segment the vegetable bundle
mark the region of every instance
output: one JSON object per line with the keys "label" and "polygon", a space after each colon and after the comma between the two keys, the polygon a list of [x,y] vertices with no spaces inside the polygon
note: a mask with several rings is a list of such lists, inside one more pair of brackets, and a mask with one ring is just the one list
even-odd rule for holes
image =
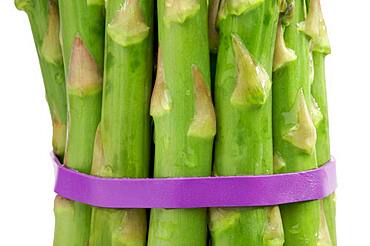
{"label": "vegetable bundle", "polygon": [[[99,177],[126,178],[156,178],[257,175],[296,172],[318,168],[330,160],[330,154],[324,60],[330,49],[319,0],[90,0],[15,0],[17,8],[24,10],[29,18],[38,54],[53,125],[53,151],[68,168]],[[250,245],[257,246],[336,245],[335,218],[335,198],[333,193],[326,199],[267,207],[168,209],[118,209],[94,207],[57,196],[55,200],[55,226],[54,245],[72,246],[93,245],[209,245]],[[156,79],[151,78],[156,67]]]}

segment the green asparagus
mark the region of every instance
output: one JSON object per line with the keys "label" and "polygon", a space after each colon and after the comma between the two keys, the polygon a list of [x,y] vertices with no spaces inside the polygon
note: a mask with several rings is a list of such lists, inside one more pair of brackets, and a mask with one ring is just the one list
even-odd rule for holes
{"label": "green asparagus", "polygon": [[[273,173],[272,121],[271,94],[271,78],[275,41],[279,12],[277,1],[258,0],[254,1],[245,0],[241,1],[227,0],[221,2],[219,17],[220,43],[217,62],[215,93],[215,99],[217,118],[217,133],[215,146],[214,175],[257,175]],[[278,207],[253,207],[249,208],[215,208],[210,210],[210,227],[212,239],[212,245],[283,245],[284,241],[280,212]]]}
{"label": "green asparagus", "polygon": [[[322,119],[319,123],[317,127],[317,141],[316,145],[317,153],[316,152],[317,157],[318,165],[321,166],[330,160],[330,145],[329,136],[328,119],[328,115],[326,93],[325,73],[324,54],[314,51],[313,54],[314,70],[315,72],[314,81],[312,85],[312,94],[315,99],[320,110],[322,115]],[[326,219],[331,241],[333,246],[337,246],[336,237],[336,215],[335,194],[332,194],[323,200],[324,212]]]}
{"label": "green asparagus", "polygon": [[[90,173],[93,155],[94,140],[97,126],[100,120],[102,85],[103,58],[104,44],[104,1],[82,0],[59,0],[59,6],[61,17],[61,37],[64,63],[67,80],[68,122],[68,131],[64,164],[68,167],[84,173]],[[57,197],[55,201],[55,227],[54,246],[79,246],[88,244],[90,227],[91,208],[84,204]]]}
{"label": "green asparagus", "polygon": [[[288,0],[286,10],[282,15],[279,24],[280,31],[276,46],[274,67],[275,71],[273,75],[273,128],[275,172],[294,172],[317,168],[317,164],[315,148],[317,136],[315,126],[317,115],[313,113],[314,106],[311,97],[311,92],[310,88],[313,78],[313,69],[310,60],[310,53],[309,38],[302,32],[302,28],[309,23],[310,19],[306,17],[306,5],[304,0]],[[320,201],[311,201],[284,205],[280,206],[282,215],[285,238],[285,245],[327,245],[319,235],[321,230],[320,211]]]}
{"label": "green asparagus", "polygon": [[[128,178],[144,178],[150,175],[149,166],[151,158],[151,115],[154,120],[154,178],[278,174],[314,169],[330,161],[330,149],[325,72],[325,58],[331,51],[319,0],[50,0],[14,0],[17,8],[27,13],[37,51],[53,126],[53,151],[68,168],[100,177]],[[335,193],[320,201],[302,202],[269,207],[210,208],[180,209],[151,209],[149,227],[146,209],[113,209],[93,207],[57,196],[54,201],[55,223],[54,246],[125,246],[175,246],[188,245],[283,246],[336,246]],[[156,43],[155,18],[158,18],[158,46],[156,81],[152,89],[153,47]],[[215,148],[213,154],[213,141],[216,134]],[[212,100],[213,92],[215,96],[215,109]]]}
{"label": "green asparagus", "polygon": [[[313,59],[314,73],[314,79],[312,85],[312,94],[315,107],[320,116],[320,120],[317,124],[317,134],[316,153],[318,165],[321,166],[330,160],[330,142],[329,135],[328,112],[325,75],[325,56],[329,54],[331,51],[325,23],[322,14],[320,0],[309,0],[309,9],[307,18],[310,25],[311,26],[305,25],[303,30],[311,39],[311,47]],[[335,194],[332,194],[323,200],[321,206],[323,206],[321,216],[327,219],[326,221],[330,236],[325,235],[326,230],[325,223],[321,225],[323,232],[320,233],[320,236],[327,241],[329,245],[337,245],[336,239],[335,214]],[[320,219],[324,222],[326,220]]]}
{"label": "green asparagus", "polygon": [[[150,122],[149,109],[152,73],[153,1],[139,0],[110,0],[106,6],[106,32],[103,97],[102,108],[102,119],[96,135],[93,165],[91,173],[96,176],[121,178],[122,177],[139,178],[148,177],[150,152]],[[93,208],[90,240],[89,246],[130,245],[146,245],[147,226],[146,213],[145,209],[117,209]]]}
{"label": "green asparagus", "polygon": [[64,156],[66,137],[67,105],[63,59],[59,39],[59,19],[58,6],[56,0],[15,0],[16,7],[21,10],[23,10],[27,13],[31,27],[38,55],[46,93],[46,96],[51,116],[53,128],[53,136],[52,141],[54,153],[62,160]]}
{"label": "green asparagus", "polygon": [[[154,118],[155,130],[155,157],[154,176],[159,178],[172,177],[207,176],[211,175],[211,167],[213,140],[216,130],[215,114],[210,91],[210,72],[209,51],[207,29],[207,13],[208,9],[206,0],[158,0],[159,51],[157,71],[157,76],[151,100],[151,114]],[[152,246],[159,245],[207,245],[207,216],[206,209],[151,209],[148,245]]]}

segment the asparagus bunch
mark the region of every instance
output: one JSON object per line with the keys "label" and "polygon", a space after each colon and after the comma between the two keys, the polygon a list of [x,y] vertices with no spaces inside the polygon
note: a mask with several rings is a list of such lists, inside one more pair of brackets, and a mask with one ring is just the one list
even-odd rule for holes
{"label": "asparagus bunch", "polygon": [[[151,98],[150,111],[155,123],[155,177],[175,177],[210,176],[211,170],[213,139],[216,132],[216,119],[211,93],[209,49],[215,54],[218,48],[215,88],[218,133],[215,148],[214,175],[255,175],[301,171],[315,168],[327,162],[330,158],[324,60],[330,49],[319,0],[212,0],[207,6],[207,0],[158,0],[159,43],[156,80]],[[104,5],[104,0],[59,0],[62,27],[61,32],[62,50],[59,41],[59,16],[57,0],[15,0],[16,6],[28,14],[39,58],[53,124],[53,149],[66,165],[81,172],[103,177],[147,177],[149,172],[150,138],[149,100],[151,89],[154,2],[145,0],[110,0]],[[210,210],[210,227],[212,245],[251,245],[255,246],[304,245],[336,245],[335,218],[335,199],[333,194],[322,201],[313,201],[284,205],[280,207],[214,208]],[[115,209],[93,208],[57,196],[55,200],[55,212],[56,220],[54,245],[146,245],[147,224],[146,211],[142,209]],[[151,209],[148,245],[207,245],[207,209]],[[68,132],[66,130],[68,100]],[[220,34],[215,28],[217,21]],[[207,19],[208,6],[211,12]]]}
{"label": "asparagus bunch", "polygon": [[[59,5],[62,25],[61,36],[63,55],[67,80],[68,118],[68,132],[64,164],[71,168],[84,173],[90,173],[91,166],[93,155],[94,140],[97,126],[100,120],[102,85],[103,57],[104,41],[104,1],[82,0],[60,0]],[[57,197],[55,200],[55,230],[54,245],[73,246],[87,245],[89,238],[91,210],[89,206]]]}
{"label": "asparagus bunch", "polygon": [[[120,178],[124,177],[139,178],[148,177],[150,152],[150,128],[149,105],[151,88],[152,60],[153,1],[139,0],[110,0],[106,6],[106,32],[104,76],[102,111],[102,119],[96,135],[93,165],[91,174],[99,176]],[[115,209],[93,208],[90,240],[88,244],[92,246],[127,245],[146,245],[147,226],[146,213],[145,209]]]}
{"label": "asparagus bunch", "polygon": [[[256,1],[239,1],[227,0],[221,2],[219,13],[220,44],[217,61],[215,92],[215,99],[217,118],[217,133],[215,146],[214,175],[250,175],[273,174],[273,166],[271,88],[271,77],[274,48],[279,11],[277,1],[260,0]],[[216,208],[210,210],[210,227],[212,238],[212,245],[283,245],[284,239],[280,214],[278,207],[254,207],[250,208]]]}
{"label": "asparagus bunch", "polygon": [[[313,4],[310,4],[310,11],[307,10],[306,1],[302,0],[293,1],[289,0],[285,6],[285,10],[280,19],[274,62],[273,109],[274,143],[275,172],[294,172],[316,168],[318,165],[316,157],[316,145],[317,135],[315,127],[319,122],[321,117],[311,96],[311,85],[314,79],[314,71],[310,49],[310,36],[311,30],[318,28],[320,23],[311,18],[318,13],[312,11]],[[281,206],[286,245],[332,245],[327,230],[325,215],[320,207],[320,201],[305,202],[285,205]]]}
{"label": "asparagus bunch", "polygon": [[52,141],[54,153],[62,160],[64,156],[66,137],[67,105],[63,60],[62,53],[59,41],[59,15],[58,6],[56,0],[15,0],[15,4],[18,9],[23,10],[27,13],[31,27],[38,55],[46,93],[46,97],[51,115],[53,130],[53,137]]}
{"label": "asparagus bunch", "polygon": [[[154,118],[155,128],[155,156],[154,177],[163,177],[209,176],[211,172],[213,138],[216,131],[216,120],[210,90],[210,69],[207,27],[207,0],[158,0],[159,51],[157,71],[157,76],[151,100],[151,114]],[[207,245],[207,216],[206,209],[151,209],[148,245]]]}

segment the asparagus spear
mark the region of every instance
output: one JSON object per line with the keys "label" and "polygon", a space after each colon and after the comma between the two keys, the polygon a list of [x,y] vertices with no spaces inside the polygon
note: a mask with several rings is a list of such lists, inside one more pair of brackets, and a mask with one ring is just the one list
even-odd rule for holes
{"label": "asparagus spear", "polygon": [[[59,5],[61,17],[61,36],[64,62],[67,79],[68,121],[68,132],[64,164],[71,168],[84,173],[90,172],[93,155],[93,148],[95,135],[97,126],[100,120],[101,102],[104,34],[104,1],[82,0],[60,0]],[[88,244],[90,225],[91,209],[89,206],[57,197],[55,201],[55,220],[56,218],[54,245],[64,245],[79,246]]]}
{"label": "asparagus spear", "polygon": [[[309,38],[304,32],[312,27],[312,20],[306,14],[306,4],[304,0],[290,1],[287,9],[280,22],[281,33],[277,40],[275,56],[276,65],[273,80],[273,113],[275,168],[275,172],[293,172],[317,168],[316,152],[315,148],[317,137],[315,125],[320,118],[315,110],[315,105],[311,97],[311,85],[313,78],[313,69],[310,60],[310,53]],[[324,216],[320,208],[320,201],[312,201],[280,206],[282,214],[286,245],[331,245],[327,238],[325,231],[326,227]],[[281,32],[285,32],[283,37]]]}
{"label": "asparagus spear", "polygon": [[[273,57],[278,17],[279,13],[277,2],[260,0],[256,1],[239,1],[227,0],[222,2],[219,15],[220,43],[217,64],[215,93],[218,133],[216,137],[214,167],[215,175],[248,175],[273,174],[273,169],[272,137],[271,78]],[[254,207],[252,208],[216,208],[210,210],[211,220],[210,227],[212,238],[212,245],[283,245],[284,239],[280,214],[278,207]]]}
{"label": "asparagus spear", "polygon": [[[318,52],[314,52],[313,54],[315,73],[315,79],[312,86],[312,93],[321,111],[323,117],[322,120],[317,127],[317,145],[316,143],[318,165],[321,166],[331,159],[330,152],[329,130],[328,125],[328,114],[326,94],[325,69],[324,59],[324,54]],[[332,194],[323,200],[324,212],[326,220],[330,235],[330,238],[333,246],[337,245],[336,234],[336,207],[335,194]]]}
{"label": "asparagus spear", "polygon": [[[105,67],[102,112],[102,118],[96,137],[92,174],[104,177],[124,177],[139,178],[148,176],[150,151],[150,133],[149,102],[151,89],[152,59],[153,1],[139,0],[112,0],[107,2],[106,9],[107,13],[106,22]],[[145,209],[115,209],[93,208],[90,240],[89,246],[130,245],[146,245],[147,223]]]}
{"label": "asparagus spear", "polygon": [[[314,79],[312,85],[312,94],[315,108],[320,117],[320,121],[316,123],[317,133],[316,154],[318,163],[320,167],[330,160],[330,142],[329,135],[328,112],[325,75],[325,56],[331,53],[331,51],[325,23],[323,17],[319,0],[311,0],[309,3],[309,9],[307,19],[304,25],[301,25],[306,34],[311,37],[311,46],[313,59],[314,73]],[[336,239],[335,216],[336,212],[335,203],[335,194],[332,194],[323,200],[321,205],[323,207],[321,216],[327,219],[326,220],[320,219],[325,222],[321,226],[322,230],[319,236],[332,245],[337,245]],[[326,223],[328,228],[330,235],[326,235]]]}
{"label": "asparagus spear", "polygon": [[[158,0],[158,20],[160,52],[158,60],[157,76],[151,102],[151,114],[154,118],[155,128],[155,158],[154,177],[162,177],[210,176],[211,172],[212,146],[216,128],[215,114],[210,93],[210,70],[207,28],[207,0]],[[207,245],[207,222],[206,209],[151,209],[148,245]]]}
{"label": "asparagus spear", "polygon": [[59,17],[58,8],[56,0],[15,0],[15,4],[18,9],[23,10],[27,13],[31,27],[38,55],[44,83],[45,89],[53,126],[53,136],[52,141],[54,153],[61,159],[63,159],[65,147],[66,135],[66,126],[67,110],[66,95],[64,71],[63,60],[59,39]]}

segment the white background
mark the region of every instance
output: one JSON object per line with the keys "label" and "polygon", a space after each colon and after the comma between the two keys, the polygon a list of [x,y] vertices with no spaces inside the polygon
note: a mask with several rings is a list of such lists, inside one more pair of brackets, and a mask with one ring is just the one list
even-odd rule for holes
{"label": "white background", "polygon": [[[47,105],[44,99],[43,85],[29,24],[25,14],[16,10],[11,0],[0,0],[0,150],[0,245],[52,245],[54,220],[52,211],[54,195],[53,191],[54,171],[49,157],[51,133],[51,125]],[[370,191],[370,156],[366,156],[370,151],[370,61],[370,27],[370,2],[363,0],[322,0],[323,10],[331,39],[332,53],[327,59],[327,77],[330,112],[330,122],[332,153],[338,160],[339,188],[337,193],[338,221],[338,238],[340,246],[368,245],[370,213],[369,204]]]}

